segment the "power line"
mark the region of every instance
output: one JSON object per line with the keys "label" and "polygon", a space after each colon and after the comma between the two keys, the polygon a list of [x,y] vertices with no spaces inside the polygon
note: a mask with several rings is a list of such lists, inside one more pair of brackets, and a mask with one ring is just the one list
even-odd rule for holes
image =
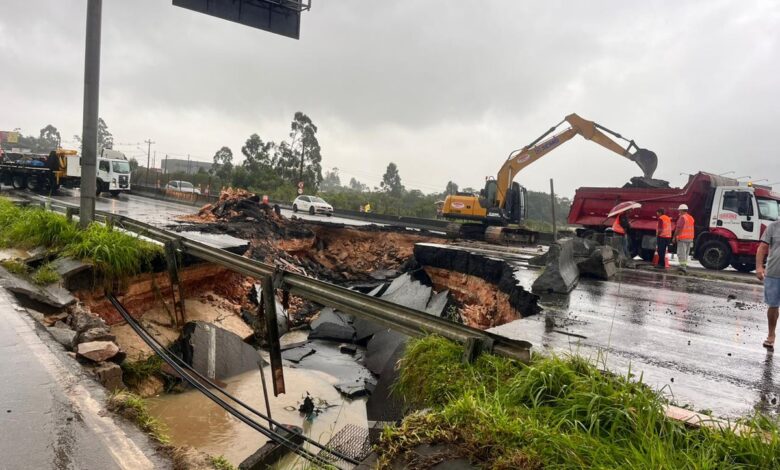
{"label": "power line", "polygon": [[[265,415],[233,396],[197,371],[184,361],[157,342],[129,313],[113,294],[106,294],[109,300],[120,314],[131,327],[150,347],[157,355],[167,363],[186,381],[232,415],[257,431],[299,455],[317,464],[327,466],[333,466],[332,462],[321,456],[313,454],[291,440],[286,436],[260,424],[217,396],[202,384],[205,383],[242,407],[268,422],[269,426],[284,427],[284,425]],[[359,462],[308,437],[301,435],[303,440],[324,451],[351,464],[357,465]],[[195,379],[189,375],[191,371],[199,380]]]}

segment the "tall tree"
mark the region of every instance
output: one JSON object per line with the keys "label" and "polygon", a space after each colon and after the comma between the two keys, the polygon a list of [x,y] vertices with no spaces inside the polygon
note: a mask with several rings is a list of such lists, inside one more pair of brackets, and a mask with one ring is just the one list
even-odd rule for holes
{"label": "tall tree", "polygon": [[99,118],[98,121],[97,135],[98,139],[98,148],[112,149],[114,143],[113,136],[109,130],[107,125],[105,121],[101,118]]}
{"label": "tall tree", "polygon": [[445,192],[443,192],[447,195],[453,195],[457,193],[459,188],[457,184],[451,181],[449,181],[446,186]]}
{"label": "tall tree", "polygon": [[334,168],[326,172],[320,185],[320,189],[326,191],[331,191],[339,189],[341,187],[341,183],[339,175],[339,169],[335,167]]}
{"label": "tall tree", "polygon": [[[101,117],[98,120],[97,136],[98,142],[98,149],[104,148],[108,149],[112,149],[114,144],[113,134],[108,130],[108,127],[105,121]],[[80,135],[74,135],[73,137],[77,142],[81,143],[82,140]]]}
{"label": "tall tree", "polygon": [[231,148],[224,146],[216,152],[213,158],[213,162],[210,173],[218,177],[223,183],[230,184],[233,168],[233,154]]}
{"label": "tall tree", "polygon": [[39,138],[37,140],[35,151],[45,153],[47,153],[60,147],[61,137],[60,133],[56,127],[50,124],[49,124],[40,130]]}
{"label": "tall tree", "polygon": [[270,152],[273,147],[273,142],[264,142],[257,133],[253,133],[246,141],[241,151],[245,158],[242,166],[250,172],[256,172],[271,167],[271,154]]}
{"label": "tall tree", "polygon": [[303,181],[306,186],[316,188],[322,180],[321,162],[322,158],[320,145],[316,136],[317,131],[317,127],[307,115],[299,111],[295,113],[292,123],[290,135],[291,139],[291,143],[290,147],[298,165],[298,172],[297,177],[298,181]]}
{"label": "tall tree", "polygon": [[362,183],[358,180],[356,178],[352,177],[349,182],[349,188],[354,191],[360,192],[364,192],[368,190],[368,186]]}
{"label": "tall tree", "polygon": [[380,186],[383,190],[393,196],[397,197],[403,195],[404,187],[402,184],[400,175],[396,164],[392,162],[388,164],[388,165]]}

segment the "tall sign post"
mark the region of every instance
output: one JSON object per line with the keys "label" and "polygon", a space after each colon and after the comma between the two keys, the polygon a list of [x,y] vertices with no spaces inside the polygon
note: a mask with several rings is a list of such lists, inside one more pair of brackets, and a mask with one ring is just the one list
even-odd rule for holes
{"label": "tall sign post", "polygon": [[81,179],[81,190],[79,218],[81,227],[85,228],[94,220],[96,191],[97,130],[98,124],[101,33],[102,0],[88,0],[87,10],[85,59],[84,94],[82,136]]}

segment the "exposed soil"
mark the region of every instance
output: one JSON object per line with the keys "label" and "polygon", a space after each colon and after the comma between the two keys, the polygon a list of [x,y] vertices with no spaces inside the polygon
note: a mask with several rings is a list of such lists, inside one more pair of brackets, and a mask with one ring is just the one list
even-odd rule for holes
{"label": "exposed soil", "polygon": [[428,275],[435,289],[440,290],[448,289],[455,300],[460,306],[459,311],[462,322],[468,326],[480,329],[488,329],[523,317],[524,316],[511,305],[507,294],[497,289],[495,285],[489,283],[479,277],[441,268],[427,266],[423,268]]}
{"label": "exposed soil", "polygon": [[[202,263],[181,269],[179,275],[185,298],[198,297],[205,292],[212,292],[221,298],[225,308],[240,314],[241,305],[252,283],[243,276],[213,264]],[[117,297],[134,318],[139,318],[155,306],[161,306],[161,299],[172,310],[172,300],[170,282],[167,272],[138,275],[128,281],[126,290]],[[88,307],[90,311],[98,315],[105,320],[107,324],[112,325],[122,322],[122,318],[106,298],[102,290],[82,290],[74,292],[75,296]]]}
{"label": "exposed soil", "polygon": [[196,225],[176,226],[175,230],[187,230],[229,235],[250,240],[250,249],[247,255],[255,259],[278,265],[284,269],[338,283],[383,279],[397,275],[404,263],[412,257],[414,244],[442,240],[435,236],[394,227],[366,226],[356,227],[325,223],[314,223],[295,218],[287,218],[275,212],[271,206],[262,202],[258,196],[242,191],[229,190],[224,192],[217,203],[204,206],[197,214],[181,217],[180,221],[192,223]]}

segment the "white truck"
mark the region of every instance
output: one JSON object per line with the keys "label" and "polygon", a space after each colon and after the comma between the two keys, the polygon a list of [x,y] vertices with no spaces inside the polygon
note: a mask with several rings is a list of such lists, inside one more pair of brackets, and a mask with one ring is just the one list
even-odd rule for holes
{"label": "white truck", "polygon": [[[0,160],[0,181],[17,189],[28,189],[39,192],[48,193],[56,191],[59,187],[74,188],[81,186],[81,156],[74,150],[57,149],[47,156],[28,153],[5,152]],[[96,171],[97,177],[97,196],[106,191],[116,198],[121,192],[130,191],[130,165],[125,155],[121,152],[109,149],[101,149],[98,154]]]}

